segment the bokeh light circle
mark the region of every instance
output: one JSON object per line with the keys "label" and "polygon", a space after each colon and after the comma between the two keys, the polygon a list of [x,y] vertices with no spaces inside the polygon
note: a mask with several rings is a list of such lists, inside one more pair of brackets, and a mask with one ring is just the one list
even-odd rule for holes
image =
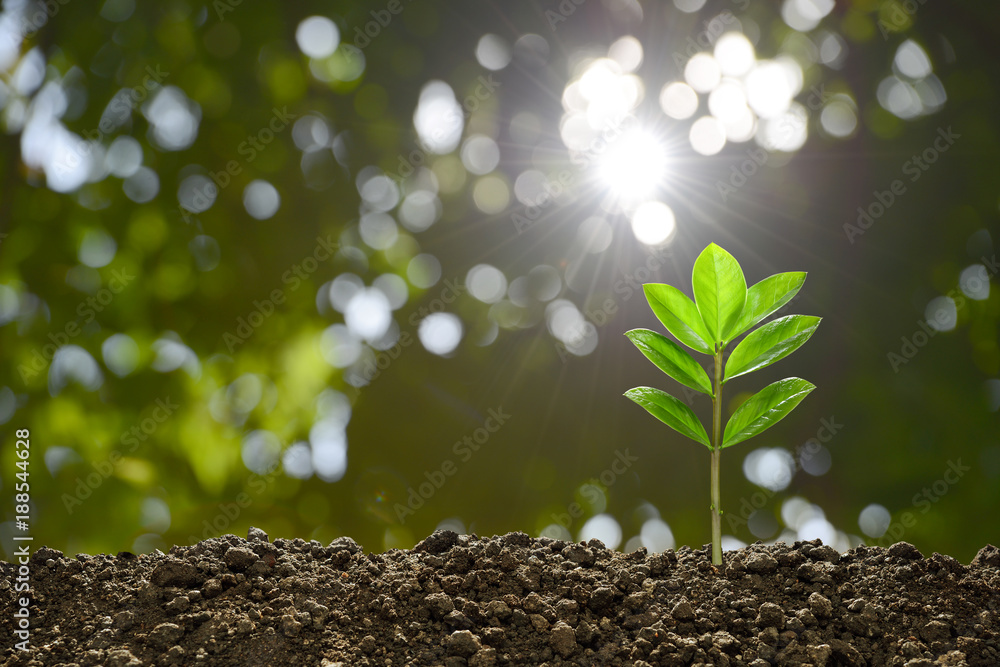
{"label": "bokeh light circle", "polygon": [[676,229],[675,217],[670,207],[660,201],[648,201],[637,207],[631,218],[631,227],[636,238],[645,245],[654,246],[663,244],[672,237]]}

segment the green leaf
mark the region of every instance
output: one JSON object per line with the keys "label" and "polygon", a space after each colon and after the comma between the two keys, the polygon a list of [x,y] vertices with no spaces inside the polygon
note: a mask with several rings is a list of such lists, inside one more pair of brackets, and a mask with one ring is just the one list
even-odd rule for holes
{"label": "green leaf", "polygon": [[706,431],[693,412],[689,407],[674,397],[658,389],[646,387],[637,387],[627,391],[624,395],[644,408],[655,417],[681,434],[698,442],[712,450]]}
{"label": "green leaf", "polygon": [[787,356],[807,341],[815,331],[821,319],[817,317],[800,315],[790,315],[771,322],[752,332],[734,349],[725,366],[725,383],[734,378],[765,367]]}
{"label": "green leaf", "polygon": [[692,280],[696,304],[705,324],[709,338],[714,343],[723,343],[738,320],[744,308],[747,292],[746,282],[741,267],[735,258],[713,242],[699,255],[694,264]]}
{"label": "green leaf", "polygon": [[751,397],[736,410],[726,425],[722,448],[734,445],[760,433],[783,419],[815,386],[801,378],[788,378],[769,385]]}
{"label": "green leaf", "polygon": [[710,378],[703,368],[682,348],[662,334],[646,329],[634,329],[625,334],[648,359],[670,377],[691,388],[711,396],[713,395]]}
{"label": "green leaf", "polygon": [[736,324],[726,338],[726,343],[734,339],[780,308],[792,299],[802,286],[806,278],[806,272],[787,272],[770,276],[750,287],[747,292],[745,306]]}
{"label": "green leaf", "polygon": [[704,354],[714,354],[714,350],[700,313],[694,302],[677,288],[667,284],[653,283],[645,283],[643,289],[650,306],[656,316],[666,329],[685,345]]}

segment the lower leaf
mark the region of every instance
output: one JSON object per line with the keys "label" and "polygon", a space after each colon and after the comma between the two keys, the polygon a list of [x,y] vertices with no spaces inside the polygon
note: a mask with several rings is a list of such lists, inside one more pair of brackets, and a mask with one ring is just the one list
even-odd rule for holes
{"label": "lower leaf", "polygon": [[707,433],[695,414],[689,407],[676,398],[658,389],[647,387],[638,387],[629,390],[623,394],[644,408],[655,417],[681,434],[712,449]]}
{"label": "lower leaf", "polygon": [[722,449],[734,445],[758,434],[769,428],[785,417],[807,395],[816,387],[810,383],[800,378],[788,378],[771,384],[752,396],[738,408],[729,420],[725,428]]}

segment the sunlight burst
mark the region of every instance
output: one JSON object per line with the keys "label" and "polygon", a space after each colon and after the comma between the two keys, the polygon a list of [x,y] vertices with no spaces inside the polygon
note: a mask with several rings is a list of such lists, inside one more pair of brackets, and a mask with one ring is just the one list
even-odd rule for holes
{"label": "sunlight burst", "polygon": [[639,199],[651,194],[658,187],[666,173],[666,157],[663,147],[657,138],[642,130],[634,130],[626,133],[611,145],[600,161],[599,168],[599,176],[616,194],[626,199]]}

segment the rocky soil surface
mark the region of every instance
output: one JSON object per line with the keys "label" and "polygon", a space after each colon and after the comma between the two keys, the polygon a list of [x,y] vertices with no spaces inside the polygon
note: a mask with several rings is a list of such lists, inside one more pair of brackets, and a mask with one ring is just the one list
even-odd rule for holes
{"label": "rocky soil surface", "polygon": [[[0,663],[11,666],[94,665],[384,666],[423,665],[707,665],[726,666],[811,665],[1000,666],[1000,549],[987,545],[968,566],[940,553],[925,559],[912,544],[899,543],[889,548],[859,547],[843,555],[817,541],[769,546],[759,544],[726,554],[722,568],[712,567],[709,549],[626,554],[606,549],[600,542],[568,543],[514,533],[489,539],[438,531],[409,551],[365,554],[352,539],[341,537],[326,546],[314,541],[276,539],[251,527],[247,541],[231,534],[162,553],[65,557],[55,549],[39,548],[30,559],[34,599],[30,609],[30,651],[8,648],[18,639],[0,644]],[[15,565],[0,562],[0,634],[14,638]]]}

